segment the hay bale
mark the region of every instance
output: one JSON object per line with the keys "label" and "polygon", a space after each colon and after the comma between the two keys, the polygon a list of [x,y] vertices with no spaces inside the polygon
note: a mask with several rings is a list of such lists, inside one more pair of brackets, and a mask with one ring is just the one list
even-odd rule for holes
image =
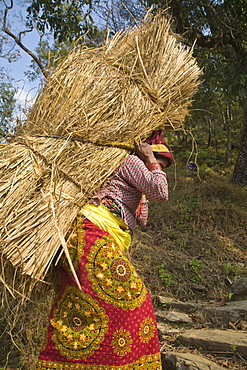
{"label": "hay bale", "polygon": [[18,142],[0,145],[0,171],[1,175],[0,186],[0,231],[0,235],[4,257],[10,261],[14,266],[21,267],[23,273],[31,276],[36,279],[42,279],[48,271],[52,262],[64,240],[65,235],[80,208],[85,204],[90,196],[91,198],[112,173],[112,164],[119,166],[128,153],[126,150],[104,146],[98,147],[90,143],[86,144],[50,138],[46,139],[29,137],[19,138]]}
{"label": "hay bale", "polygon": [[119,33],[99,48],[76,48],[55,71],[38,97],[21,131],[21,136],[17,137],[15,142],[0,146],[0,174],[0,197],[1,201],[0,224],[1,253],[15,266],[21,268],[22,272],[37,280],[44,278],[52,263],[60,258],[59,250],[61,245],[69,261],[70,259],[64,238],[77,212],[108,178],[127,156],[135,140],[146,138],[156,128],[178,128],[182,126],[194,93],[199,83],[198,79],[200,71],[192,55],[192,51],[182,45],[177,35],[172,34],[170,20],[161,13],[151,19],[149,17],[136,28]]}
{"label": "hay bale", "polygon": [[101,48],[96,49],[80,48],[73,51],[69,56],[57,69],[47,83],[30,114],[25,128],[27,133],[40,133],[56,135],[78,135],[85,139],[108,141],[116,141],[132,143],[134,138],[146,138],[156,127],[168,127],[177,128],[182,126],[194,93],[198,84],[199,69],[190,51],[179,40],[178,36],[172,33],[170,21],[164,15],[160,14],[151,20],[147,20],[134,29],[121,32],[111,39]]}

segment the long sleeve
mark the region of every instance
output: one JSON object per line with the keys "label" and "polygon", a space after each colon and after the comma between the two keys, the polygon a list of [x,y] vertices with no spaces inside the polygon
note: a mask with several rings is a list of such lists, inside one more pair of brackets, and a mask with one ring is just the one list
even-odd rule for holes
{"label": "long sleeve", "polygon": [[145,225],[147,221],[148,211],[148,202],[144,203],[142,209],[140,216],[138,218],[136,212],[143,193],[150,199],[157,201],[164,201],[168,200],[168,187],[166,175],[163,171],[159,170],[149,171],[141,159],[134,155],[129,155],[124,161],[100,191],[96,194],[96,198],[90,201],[96,205],[103,199],[106,198],[111,199],[118,205],[121,210],[121,216],[129,228],[133,233],[136,223]]}
{"label": "long sleeve", "polygon": [[138,157],[134,156],[128,156],[120,167],[119,171],[119,175],[134,187],[151,199],[155,201],[164,201],[168,200],[168,187],[166,175],[163,171],[159,170],[149,171],[146,167],[144,163]]}

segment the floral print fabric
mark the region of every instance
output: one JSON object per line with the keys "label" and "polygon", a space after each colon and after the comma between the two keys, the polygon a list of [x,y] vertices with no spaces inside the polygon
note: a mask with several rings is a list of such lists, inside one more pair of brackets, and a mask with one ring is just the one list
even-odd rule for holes
{"label": "floral print fabric", "polygon": [[41,370],[55,369],[106,370],[114,370],[141,369],[157,370],[161,369],[159,346],[154,312],[151,299],[141,279],[132,265],[119,248],[112,237],[106,232],[101,230],[86,219],[78,217],[71,230],[68,242],[69,249],[81,286],[81,291],[77,286],[65,260],[61,264],[61,289],[51,310],[46,341],[40,353],[36,369]]}

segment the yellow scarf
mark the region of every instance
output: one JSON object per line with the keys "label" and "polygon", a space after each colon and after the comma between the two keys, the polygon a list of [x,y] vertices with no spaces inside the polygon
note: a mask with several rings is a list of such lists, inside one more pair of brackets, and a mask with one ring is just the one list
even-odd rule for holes
{"label": "yellow scarf", "polygon": [[131,235],[124,221],[109,211],[108,208],[101,204],[98,206],[91,204],[86,204],[80,211],[79,213],[86,217],[90,221],[98,227],[103,230],[109,233],[115,240],[123,252],[126,252],[129,247],[131,243]]}

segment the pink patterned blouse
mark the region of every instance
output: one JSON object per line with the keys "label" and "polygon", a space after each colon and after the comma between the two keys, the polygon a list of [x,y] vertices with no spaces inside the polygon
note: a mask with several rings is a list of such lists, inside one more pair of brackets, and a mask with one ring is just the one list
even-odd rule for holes
{"label": "pink patterned blouse", "polygon": [[104,186],[90,202],[96,205],[105,198],[109,198],[114,201],[121,211],[121,216],[125,222],[130,231],[133,232],[136,224],[145,225],[147,221],[148,213],[148,201],[142,202],[141,211],[139,215],[137,215],[137,209],[143,194],[155,201],[164,201],[168,200],[168,187],[166,175],[163,171],[159,170],[149,171],[142,160],[134,155],[129,155],[111,177]]}

